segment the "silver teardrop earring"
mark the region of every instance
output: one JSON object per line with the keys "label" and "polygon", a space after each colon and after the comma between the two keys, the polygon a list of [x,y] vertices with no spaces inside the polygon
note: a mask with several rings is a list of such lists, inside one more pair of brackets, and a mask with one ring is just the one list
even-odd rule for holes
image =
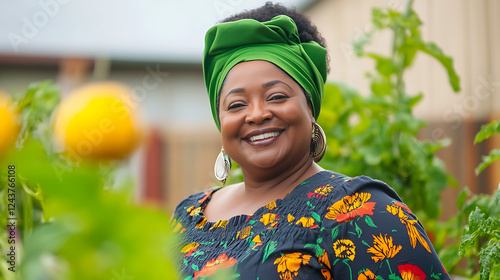
{"label": "silver teardrop earring", "polygon": [[229,174],[231,169],[232,163],[231,159],[226,153],[223,147],[222,147],[220,152],[216,160],[214,167],[214,173],[216,178],[224,185]]}
{"label": "silver teardrop earring", "polygon": [[319,162],[323,157],[325,153],[326,149],[326,137],[324,132],[320,125],[316,123],[313,124],[312,137],[310,149],[310,154],[313,159],[315,162]]}

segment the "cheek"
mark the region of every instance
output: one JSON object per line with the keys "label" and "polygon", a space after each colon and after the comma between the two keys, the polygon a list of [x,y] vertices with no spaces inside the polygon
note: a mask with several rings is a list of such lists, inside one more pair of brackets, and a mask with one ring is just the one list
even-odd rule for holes
{"label": "cheek", "polygon": [[223,145],[229,140],[227,139],[231,139],[238,135],[239,129],[241,127],[239,118],[226,116],[228,115],[221,114],[220,117],[221,137],[222,137]]}

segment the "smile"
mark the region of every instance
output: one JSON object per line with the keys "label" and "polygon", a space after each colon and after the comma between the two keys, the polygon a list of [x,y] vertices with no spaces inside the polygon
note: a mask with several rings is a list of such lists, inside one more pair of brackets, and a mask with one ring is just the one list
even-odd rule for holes
{"label": "smile", "polygon": [[272,138],[277,136],[281,133],[279,131],[275,131],[275,132],[264,133],[262,134],[253,136],[248,138],[249,141],[252,142],[269,138]]}

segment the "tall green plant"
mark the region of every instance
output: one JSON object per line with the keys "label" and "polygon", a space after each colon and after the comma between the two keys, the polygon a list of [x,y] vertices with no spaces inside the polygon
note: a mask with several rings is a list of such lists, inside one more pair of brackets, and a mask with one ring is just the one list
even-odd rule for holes
{"label": "tall green plant", "polygon": [[[373,9],[372,16],[373,30],[354,43],[353,48],[358,56],[375,60],[375,71],[369,74],[371,92],[366,98],[353,88],[341,83],[331,83],[326,86],[322,112],[318,121],[327,134],[328,144],[327,152],[321,164],[325,167],[351,176],[362,174],[385,181],[398,192],[413,211],[417,213],[421,219],[426,219],[427,226],[438,218],[440,211],[439,200],[441,191],[453,180],[448,176],[442,163],[434,154],[449,143],[445,140],[436,142],[419,140],[417,134],[426,124],[414,116],[412,112],[415,105],[421,101],[423,94],[409,94],[405,87],[404,74],[411,66],[418,53],[428,54],[440,62],[448,74],[450,84],[454,91],[459,91],[459,79],[452,65],[452,59],[444,54],[438,46],[423,40],[420,30],[422,23],[418,16],[412,8],[412,1],[408,1],[405,11],[401,12],[391,9]],[[386,30],[392,31],[393,36],[391,53],[387,56],[381,54],[365,51],[365,47],[370,41],[373,35]]]}

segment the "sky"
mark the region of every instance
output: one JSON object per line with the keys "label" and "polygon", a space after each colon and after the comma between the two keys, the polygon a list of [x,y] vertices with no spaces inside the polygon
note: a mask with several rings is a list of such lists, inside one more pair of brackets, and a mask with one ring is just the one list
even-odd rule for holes
{"label": "sky", "polygon": [[[166,0],[42,0],[35,1],[29,0],[12,1],[0,0],[0,55],[31,56],[56,56],[100,57],[121,60],[158,61],[180,63],[195,63],[201,61],[204,35],[209,28],[219,21],[232,14],[263,5],[267,0],[186,0],[182,1]],[[281,0],[280,2],[288,6],[294,6],[300,9],[314,0]]]}

